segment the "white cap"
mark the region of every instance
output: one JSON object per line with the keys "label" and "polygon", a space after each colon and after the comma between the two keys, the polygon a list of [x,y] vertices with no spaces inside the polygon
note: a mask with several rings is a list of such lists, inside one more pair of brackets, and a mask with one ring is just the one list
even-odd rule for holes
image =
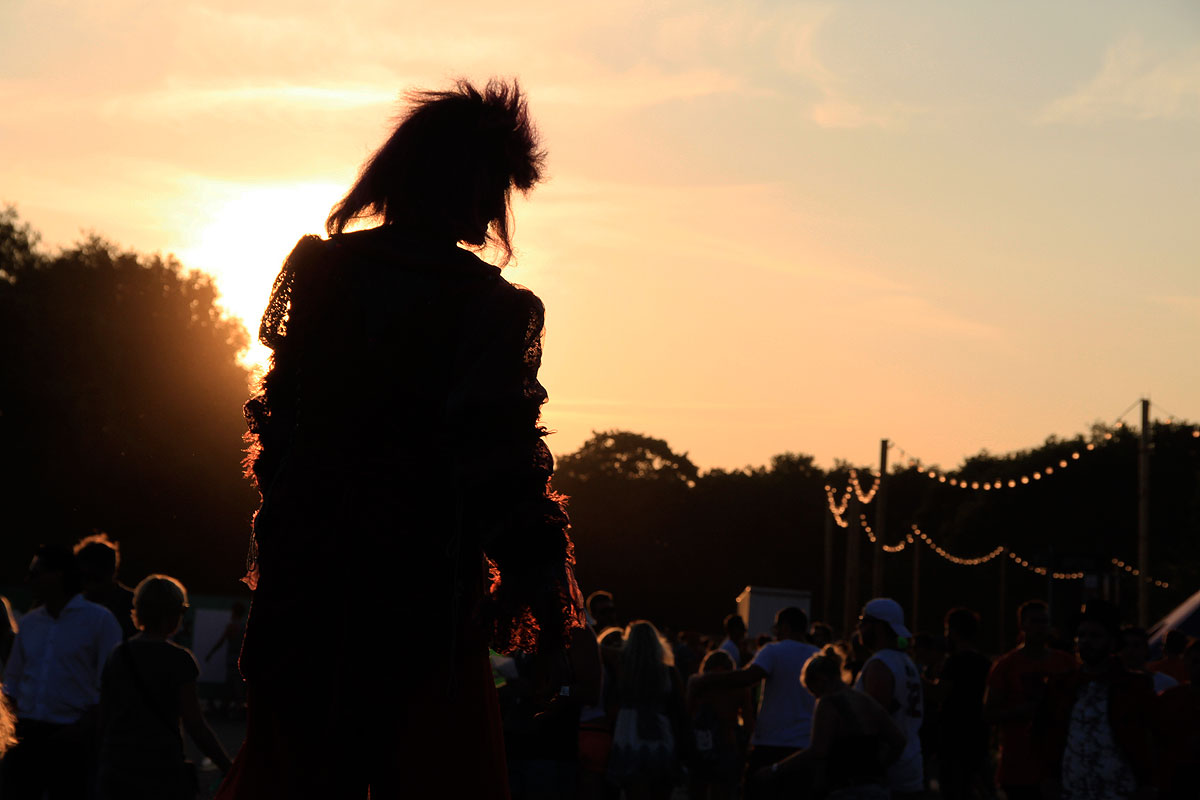
{"label": "white cap", "polygon": [[912,639],[912,633],[904,626],[904,613],[901,607],[895,600],[888,598],[876,598],[869,601],[862,610],[862,616],[875,619],[887,624],[897,636],[908,639]]}

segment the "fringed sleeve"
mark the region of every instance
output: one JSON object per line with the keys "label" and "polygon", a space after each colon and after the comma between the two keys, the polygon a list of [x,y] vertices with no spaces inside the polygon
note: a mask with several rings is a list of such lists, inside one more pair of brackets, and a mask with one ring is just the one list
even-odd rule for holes
{"label": "fringed sleeve", "polygon": [[[264,500],[280,464],[285,457],[298,416],[301,371],[299,351],[306,329],[312,327],[313,317],[320,315],[320,307],[311,302],[295,302],[298,297],[314,299],[320,295],[319,285],[327,279],[326,241],[308,234],[300,239],[284,263],[273,285],[271,295],[259,328],[259,340],[272,351],[269,370],[263,378],[258,392],[242,407],[248,429],[245,438],[247,445],[244,463],[246,475],[254,482]],[[259,575],[257,526],[254,527],[247,557],[247,574],[242,579],[252,590],[256,588]]]}
{"label": "fringed sleeve", "polygon": [[549,487],[554,461],[543,439],[547,432],[539,423],[540,407],[548,397],[537,377],[541,362],[544,310],[541,301],[529,291],[503,284],[499,299],[469,322],[460,355],[462,381],[451,394],[449,427],[456,442],[459,484],[462,488],[464,525],[478,535],[492,570],[486,606],[493,647],[500,652],[562,646],[570,630],[583,625],[582,598],[573,575],[574,558],[564,498]]}

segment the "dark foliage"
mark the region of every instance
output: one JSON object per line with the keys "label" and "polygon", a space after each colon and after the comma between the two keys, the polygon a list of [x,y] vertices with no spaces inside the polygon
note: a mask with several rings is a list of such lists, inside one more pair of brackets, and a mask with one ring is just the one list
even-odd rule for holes
{"label": "dark foliage", "polygon": [[[748,584],[812,591],[815,616],[841,624],[846,537],[860,535],[862,600],[869,592],[872,548],[857,526],[860,511],[875,526],[875,505],[852,506],[846,515],[852,527],[834,529],[834,591],[830,610],[821,609],[826,508],[824,485],[834,486],[840,499],[851,465],[840,462],[828,473],[814,466],[809,455],[776,455],[769,467],[700,473],[664,441],[626,432],[611,431],[594,435],[578,452],[561,457],[555,485],[572,497],[570,507],[579,556],[579,578],[585,591],[603,588],[613,591],[623,612],[669,625],[716,632],[738,593]],[[954,473],[970,480],[1013,480],[1067,460],[1071,467],[1014,489],[986,492],[951,487],[910,466],[896,465],[888,476],[885,543],[900,543],[914,523],[950,552],[966,557],[983,555],[1003,544],[1030,562],[1054,570],[1087,572],[1093,589],[1118,596],[1131,622],[1137,605],[1134,580],[1111,565],[1111,557],[1136,562],[1137,496],[1137,433],[1096,424],[1088,436],[1066,441],[1050,438],[1039,448],[998,457],[984,452],[970,458]],[[1151,589],[1152,617],[1159,616],[1194,591],[1200,544],[1190,532],[1200,527],[1200,442],[1190,425],[1155,424],[1151,476],[1151,574],[1171,583],[1171,589]],[[950,607],[967,604],[983,613],[982,644],[1000,647],[1000,559],[978,566],[954,565],[921,546],[919,628],[940,632],[942,614]],[[1055,601],[1057,622],[1084,597],[1085,581],[1052,582],[1010,562],[1006,565],[1005,646],[1012,644],[1014,607],[1023,600],[1039,596]],[[912,544],[898,554],[884,554],[884,591],[909,607],[913,595]],[[865,490],[870,488],[869,467],[859,467]]]}
{"label": "dark foliage", "polygon": [[132,584],[151,571],[171,573],[197,591],[236,591],[256,497],[239,473],[244,424],[241,414],[249,377],[236,358],[248,341],[241,323],[221,315],[212,278],[184,269],[174,258],[128,252],[95,236],[51,256],[36,249],[37,235],[9,208],[0,212],[0,526],[0,585],[18,584],[38,541],[70,543],[95,528],[107,531],[122,547],[122,579]]}

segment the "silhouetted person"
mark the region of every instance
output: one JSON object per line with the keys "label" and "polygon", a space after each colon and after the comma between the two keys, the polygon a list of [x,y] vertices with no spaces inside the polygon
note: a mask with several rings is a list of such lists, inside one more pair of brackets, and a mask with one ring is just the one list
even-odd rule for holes
{"label": "silhouetted person", "polygon": [[945,635],[950,651],[942,666],[936,689],[940,700],[940,707],[937,748],[941,794],[948,800],[967,799],[975,796],[974,788],[979,784],[991,784],[991,776],[984,775],[989,743],[989,729],[983,718],[983,702],[991,661],[977,649],[976,644],[980,622],[978,614],[968,608],[954,608],[944,618]]}
{"label": "silhouetted person", "polygon": [[238,669],[238,661],[244,636],[246,607],[241,601],[236,601],[231,605],[230,618],[221,635],[205,656],[206,663],[224,645],[224,658],[225,674],[221,713],[227,716],[236,715],[236,709],[244,703],[244,684]]}
{"label": "silhouetted person", "polygon": [[739,614],[730,614],[723,619],[723,627],[726,635],[719,645],[719,649],[727,653],[733,661],[736,668],[740,668],[745,662],[745,653],[746,623]]}
{"label": "silhouetted person", "polygon": [[627,800],[667,800],[680,773],[680,750],[688,731],[682,681],[672,664],[669,645],[654,626],[646,620],[636,620],[627,627],[618,678],[618,711],[608,769],[608,776],[622,788]]}
{"label": "silhouetted person", "polygon": [[824,622],[819,621],[815,621],[810,624],[808,635],[809,642],[816,647],[823,649],[834,642],[834,635],[831,626]]}
{"label": "silhouetted person", "polygon": [[[690,800],[729,800],[737,795],[744,765],[744,753],[747,740],[740,721],[753,719],[751,692],[747,686],[701,691],[695,681],[688,683],[687,700],[693,736],[691,748],[687,748],[688,760],[688,792]],[[735,662],[724,649],[714,649],[705,656],[699,670],[699,674],[732,673],[736,668]]]}
{"label": "silhouetted person", "polygon": [[828,791],[827,800],[887,800],[891,797],[886,770],[903,753],[906,743],[905,736],[885,709],[871,696],[844,683],[841,658],[834,647],[828,646],[805,662],[801,682],[816,699],[810,743],[808,747],[759,772],[754,778],[769,785],[808,765],[813,781]]}
{"label": "silhouetted person", "polygon": [[[1132,671],[1146,672],[1149,655],[1148,635],[1145,629],[1134,626],[1126,626],[1121,629],[1121,634],[1119,638],[1117,654],[1125,668]],[[1152,681],[1155,692],[1160,694],[1168,689],[1178,685],[1178,681],[1166,673],[1150,671],[1149,675]]]}
{"label": "silhouetted person", "polygon": [[1188,645],[1188,637],[1182,630],[1174,629],[1167,632],[1163,644],[1163,658],[1148,663],[1147,667],[1150,671],[1166,674],[1182,684],[1188,680],[1188,675],[1182,654]]}
{"label": "silhouetted person", "polygon": [[1114,653],[1119,641],[1119,615],[1115,608],[1100,601],[1088,601],[1079,618],[1075,638],[1080,664],[1073,672],[1049,679],[1043,702],[1035,715],[1034,734],[1041,746],[1036,750],[1045,761],[1049,786],[1044,788],[1044,796],[1060,797],[1064,800],[1127,800],[1154,796],[1157,749],[1153,737],[1156,720],[1156,697],[1148,674],[1126,670]]}
{"label": "silhouetted person", "polygon": [[199,670],[191,651],[168,640],[179,629],[187,603],[186,589],[176,579],[163,575],[151,575],[139,583],[135,592],[133,617],[139,633],[119,645],[108,658],[101,680],[99,775],[100,800],[159,800],[163,798],[195,797],[195,775],[185,768],[180,722],[199,749],[223,771],[229,768],[230,760],[203,716],[195,689]]}
{"label": "silhouetted person", "polygon": [[600,702],[602,680],[599,648],[594,632],[586,626],[572,630],[570,650],[546,654],[517,654],[518,678],[511,682],[517,698],[505,718],[505,742],[513,800],[574,800],[579,793],[580,731],[581,711]]}
{"label": "silhouetted person", "polygon": [[[413,94],[411,107],[327,219],[328,240],[304,236],[283,265],[261,325],[259,338],[274,352],[260,394],[247,403],[252,470],[263,500],[255,519],[249,584],[254,591],[240,663],[249,695],[246,740],[218,798],[315,798],[352,797],[503,797],[507,795],[502,734],[487,649],[561,649],[570,630],[584,623],[563,502],[548,486],[553,464],[538,419],[547,394],[538,381],[544,312],[537,296],[510,283],[468,248],[492,244],[505,262],[511,253],[509,197],[538,183],[543,158],[519,88],[495,80],[480,90],[461,80],[451,90]],[[420,657],[395,657],[395,621],[419,609],[423,621]],[[314,672],[313,635],[322,641],[321,670]],[[347,233],[349,226],[369,220],[376,227]]]}
{"label": "silhouetted person", "polygon": [[[762,683],[762,692],[749,752],[746,761],[746,775],[749,776],[809,745],[814,699],[800,681],[803,664],[819,650],[805,641],[808,622],[806,614],[800,608],[788,607],[776,613],[774,628],[776,640],[763,645],[748,665],[733,672],[694,676],[692,680],[694,692],[729,688],[750,687]],[[748,796],[754,794],[755,785],[748,781],[746,788]]]}
{"label": "silhouetted person", "polygon": [[995,660],[988,677],[984,711],[986,721],[999,726],[1000,756],[996,779],[1011,800],[1041,800],[1041,785],[1045,778],[1042,759],[1038,758],[1031,736],[1030,727],[1049,678],[1071,672],[1075,667],[1075,659],[1071,654],[1047,647],[1050,631],[1048,607],[1043,600],[1030,600],[1020,606],[1017,613],[1021,639],[1020,646]]}
{"label": "silhouetted person", "polygon": [[1189,643],[1182,655],[1188,678],[1186,683],[1166,690],[1159,698],[1161,767],[1163,796],[1172,800],[1182,800],[1195,797],[1197,776],[1200,776],[1200,638]]}
{"label": "silhouetted person", "polygon": [[588,615],[592,621],[593,628],[598,634],[611,627],[619,626],[613,595],[605,590],[597,590],[588,595],[586,605]]}
{"label": "silhouetted person", "polygon": [[921,679],[916,666],[899,644],[899,638],[909,639],[911,635],[904,623],[904,612],[897,602],[889,598],[874,598],[864,606],[858,625],[864,645],[871,652],[853,687],[870,695],[888,712],[905,737],[906,743],[902,753],[887,769],[887,779],[893,798],[920,797],[924,790],[923,762],[919,733],[924,714],[924,703]]}
{"label": "silhouetted person", "polygon": [[125,638],[135,635],[137,631],[132,621],[133,590],[119,582],[117,577],[120,561],[119,545],[103,533],[96,533],[80,540],[73,548],[82,578],[82,592],[85,598],[109,609],[120,623]]}
{"label": "silhouetted person", "polygon": [[4,673],[4,689],[17,713],[17,735],[20,742],[3,760],[3,797],[7,800],[41,800],[44,792],[52,800],[82,798],[94,778],[94,746],[101,671],[108,654],[122,641],[122,631],[111,611],[82,597],[79,571],[70,548],[42,544],[30,565],[28,580],[35,607],[24,616]]}

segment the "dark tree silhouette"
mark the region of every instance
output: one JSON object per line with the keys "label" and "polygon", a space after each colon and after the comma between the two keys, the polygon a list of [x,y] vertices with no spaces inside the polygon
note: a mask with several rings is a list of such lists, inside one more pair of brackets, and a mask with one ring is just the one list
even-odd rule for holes
{"label": "dark tree silhouette", "polygon": [[248,373],[237,360],[248,339],[242,324],[221,314],[212,278],[183,268],[173,257],[147,256],[122,249],[94,235],[53,255],[38,250],[36,234],[9,208],[0,212],[0,524],[0,584],[17,583],[38,541],[70,541],[93,528],[104,529],[123,545],[122,578],[134,582],[150,571],[170,572],[198,590],[236,591],[255,495],[240,474],[243,422],[240,408],[247,394]]}
{"label": "dark tree silhouette", "polygon": [[[711,471],[684,479],[672,466],[679,458],[667,443],[641,434],[613,431],[597,434],[575,453],[561,457],[555,484],[569,495],[584,589],[612,589],[625,613],[675,625],[714,630],[740,590],[748,584],[812,590],[816,605],[822,596],[826,482],[835,488],[839,498],[855,465],[867,490],[870,467],[839,461],[826,473],[808,456],[789,453],[774,457],[769,467]],[[1066,460],[1071,467],[1012,489],[986,492],[962,490],[929,478],[923,470],[896,464],[889,475],[885,544],[899,544],[914,523],[950,552],[965,557],[983,555],[1002,543],[1035,565],[1066,572],[1084,571],[1117,590],[1133,622],[1135,587],[1132,577],[1113,569],[1109,558],[1136,561],[1137,435],[1127,429],[1095,425],[1087,437],[1063,440],[1052,437],[1039,447],[1001,456],[981,451],[953,472],[969,480],[1014,480]],[[1200,527],[1200,439],[1189,424],[1155,424],[1151,476],[1151,573],[1172,586],[1151,591],[1152,617],[1162,614],[1193,591],[1200,544],[1190,533]],[[984,613],[984,643],[999,647],[999,560],[973,567],[949,563],[921,544],[920,615],[913,627],[940,632],[942,614],[953,605],[967,604]],[[1055,582],[1009,563],[1005,609],[1008,646],[1015,629],[1011,618],[1018,603],[1033,596],[1054,599],[1060,624],[1089,591],[1103,591],[1103,583]],[[841,622],[846,543],[850,536],[860,536],[860,586],[864,600],[869,591],[872,550],[852,509],[845,514],[851,527],[834,531],[834,587],[830,621]],[[898,554],[884,554],[884,592],[909,606],[912,596],[912,544]],[[875,527],[874,504],[858,507]]]}
{"label": "dark tree silhouette", "polygon": [[676,454],[664,440],[628,431],[612,430],[603,432],[597,432],[576,451],[559,459],[556,469],[559,481],[572,482],[612,479],[619,480],[656,481],[693,486],[699,474],[696,466],[691,462],[686,453]]}

